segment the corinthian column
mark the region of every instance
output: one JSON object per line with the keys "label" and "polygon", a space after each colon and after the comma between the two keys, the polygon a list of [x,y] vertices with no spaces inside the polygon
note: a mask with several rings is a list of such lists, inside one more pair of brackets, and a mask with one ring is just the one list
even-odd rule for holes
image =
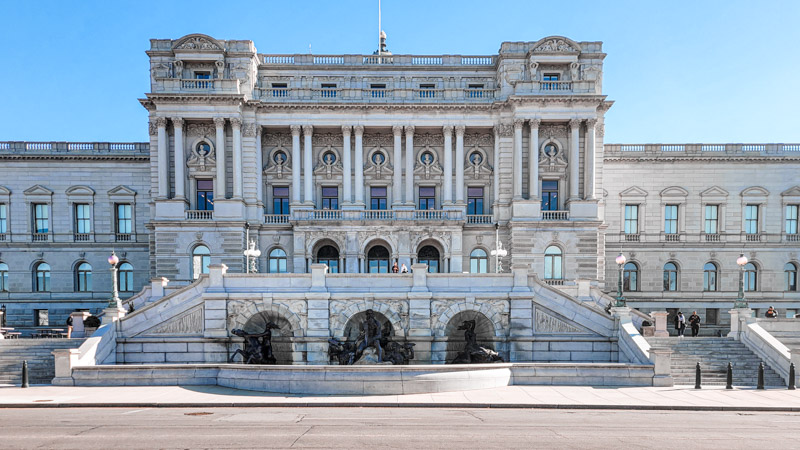
{"label": "corinthian column", "polygon": [[394,168],[393,175],[392,198],[392,203],[393,207],[402,204],[402,137],[403,127],[399,125],[392,126],[393,136],[393,164]]}
{"label": "corinthian column", "polygon": [[364,169],[363,152],[363,137],[364,127],[361,125],[354,126],[355,140],[355,203],[363,206],[364,198],[364,180],[363,173]]}
{"label": "corinthian column", "polygon": [[233,136],[233,155],[232,159],[233,167],[233,197],[237,199],[241,199],[243,195],[243,177],[242,154],[241,129],[242,121],[238,118],[232,118],[231,121]]}
{"label": "corinthian column", "polygon": [[569,200],[578,200],[579,198],[579,138],[580,119],[573,119],[569,121],[570,133],[570,157],[569,161],[570,175],[569,187],[570,186]]}
{"label": "corinthian column", "polygon": [[[264,163],[263,165],[262,142],[262,126],[257,123],[255,124],[256,154],[256,165],[257,173],[256,175],[257,185],[256,189],[257,203],[262,206],[264,202],[263,191],[264,186],[263,171]],[[265,211],[261,211],[262,214]]]}
{"label": "corinthian column", "polygon": [[342,126],[343,142],[342,152],[343,168],[343,203],[347,204],[352,203],[352,196],[351,183],[352,179],[351,160],[351,136],[352,126],[346,125]]}
{"label": "corinthian column", "polygon": [[405,199],[405,203],[409,205],[414,205],[414,151],[413,140],[415,128],[413,125],[405,126],[406,138],[406,165],[405,169],[406,173]]}
{"label": "corinthian column", "polygon": [[453,188],[453,175],[452,154],[453,150],[452,145],[452,138],[453,126],[449,125],[445,125],[443,128],[444,146],[444,176],[443,181],[444,185],[443,190],[443,204],[451,204],[453,200],[452,190]]}
{"label": "corinthian column", "polygon": [[588,200],[593,200],[596,198],[595,193],[595,138],[595,128],[597,121],[596,119],[588,119],[586,122],[585,157],[585,198]]}
{"label": "corinthian column", "polygon": [[513,170],[513,200],[522,200],[522,128],[525,120],[520,119],[516,119],[514,122],[514,148],[513,163],[514,167]]}
{"label": "corinthian column", "polygon": [[456,155],[455,160],[456,180],[455,193],[456,201],[459,205],[464,203],[464,144],[465,125],[459,125],[455,127],[456,133]]}
{"label": "corinthian column", "polygon": [[225,119],[221,117],[216,117],[214,120],[216,131],[216,178],[214,198],[216,200],[221,200],[226,198],[226,187],[225,134],[224,129],[225,123]]}
{"label": "corinthian column", "polygon": [[310,204],[314,205],[313,192],[313,172],[312,167],[313,163],[312,148],[313,125],[303,125],[304,139],[303,162],[304,168],[304,203]]}
{"label": "corinthian column", "polygon": [[174,117],[170,119],[172,120],[174,132],[174,153],[175,187],[175,199],[185,199],[185,185],[186,181],[185,176],[185,167],[183,129],[184,120],[182,118]]}
{"label": "corinthian column", "polygon": [[301,203],[301,162],[300,141],[301,125],[291,125],[290,127],[292,135],[292,203],[297,204]]}
{"label": "corinthian column", "polygon": [[159,117],[156,119],[157,131],[158,170],[158,197],[161,199],[167,199],[169,195],[169,187],[168,182],[169,166],[166,131],[167,119],[163,117]]}
{"label": "corinthian column", "polygon": [[539,155],[538,148],[540,119],[536,118],[529,121],[530,129],[529,160],[530,165],[529,176],[529,196],[531,200],[538,199],[540,195],[539,190]]}

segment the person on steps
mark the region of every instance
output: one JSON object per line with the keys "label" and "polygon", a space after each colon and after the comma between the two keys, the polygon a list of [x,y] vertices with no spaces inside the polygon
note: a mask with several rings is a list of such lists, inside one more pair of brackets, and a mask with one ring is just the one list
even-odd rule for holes
{"label": "person on steps", "polygon": [[692,337],[697,337],[699,333],[699,329],[701,320],[698,314],[697,315],[697,311],[693,311],[692,315],[689,317],[689,321],[691,328],[692,333]]}
{"label": "person on steps", "polygon": [[678,311],[678,312],[675,318],[675,329],[677,330],[679,338],[683,338],[686,326],[686,320],[682,312]]}

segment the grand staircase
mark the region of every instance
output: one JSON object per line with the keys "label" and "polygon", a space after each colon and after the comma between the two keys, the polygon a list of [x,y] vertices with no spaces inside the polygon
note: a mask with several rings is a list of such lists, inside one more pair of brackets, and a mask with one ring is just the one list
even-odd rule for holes
{"label": "grand staircase", "polygon": [[55,375],[54,357],[51,352],[56,349],[78,348],[86,339],[16,339],[14,340],[0,340],[0,385],[9,384],[21,385],[21,377],[23,360],[28,362],[29,384],[50,384]]}
{"label": "grand staircase", "polygon": [[[681,339],[676,337],[662,338],[647,337],[649,345],[656,347],[668,347],[672,349],[671,370],[675,385],[695,385],[696,363],[700,362],[702,377],[702,385],[726,385],[727,362],[733,362],[733,386],[757,386],[758,364],[763,361],[742,343],[733,339],[724,337],[685,337]],[[765,364],[764,381],[766,386],[785,386],[783,379]]]}

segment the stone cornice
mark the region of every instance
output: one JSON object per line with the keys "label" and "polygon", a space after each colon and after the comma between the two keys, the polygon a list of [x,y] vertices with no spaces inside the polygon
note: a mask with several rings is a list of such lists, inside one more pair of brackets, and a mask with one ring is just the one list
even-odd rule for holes
{"label": "stone cornice", "polygon": [[0,160],[107,160],[130,161],[140,161],[145,162],[150,160],[150,154],[85,154],[28,154],[0,153]]}
{"label": "stone cornice", "polygon": [[220,104],[218,103],[240,105],[245,102],[243,95],[239,94],[175,94],[147,93],[147,100],[140,99],[140,103],[147,108],[144,102],[149,102],[154,105],[160,103],[203,103]]}
{"label": "stone cornice", "polygon": [[640,163],[644,162],[657,163],[692,162],[696,161],[724,163],[724,162],[743,163],[751,163],[758,162],[775,163],[790,162],[795,163],[800,162],[800,155],[796,156],[748,156],[728,155],[706,156],[628,156],[610,155],[606,154],[604,157],[604,162],[633,162]]}

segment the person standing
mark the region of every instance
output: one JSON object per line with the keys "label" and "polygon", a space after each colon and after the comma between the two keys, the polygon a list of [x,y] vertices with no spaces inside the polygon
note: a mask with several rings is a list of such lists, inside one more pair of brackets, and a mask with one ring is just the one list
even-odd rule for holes
{"label": "person standing", "polygon": [[392,273],[397,273],[399,272],[398,263],[396,262],[395,261],[392,267]]}
{"label": "person standing", "polygon": [[71,315],[68,317],[66,321],[67,329],[67,338],[71,340],[71,334],[73,330],[73,319]]}
{"label": "person standing", "polygon": [[768,310],[766,311],[765,316],[767,318],[777,318],[777,311],[774,310],[773,306],[769,306]]}
{"label": "person standing", "polygon": [[677,330],[679,338],[683,338],[686,326],[686,320],[683,314],[679,311],[675,318],[675,329]]}
{"label": "person standing", "polygon": [[691,328],[692,333],[692,337],[697,337],[699,333],[699,329],[701,320],[699,314],[698,316],[697,311],[693,311],[692,315],[689,317],[689,321]]}

